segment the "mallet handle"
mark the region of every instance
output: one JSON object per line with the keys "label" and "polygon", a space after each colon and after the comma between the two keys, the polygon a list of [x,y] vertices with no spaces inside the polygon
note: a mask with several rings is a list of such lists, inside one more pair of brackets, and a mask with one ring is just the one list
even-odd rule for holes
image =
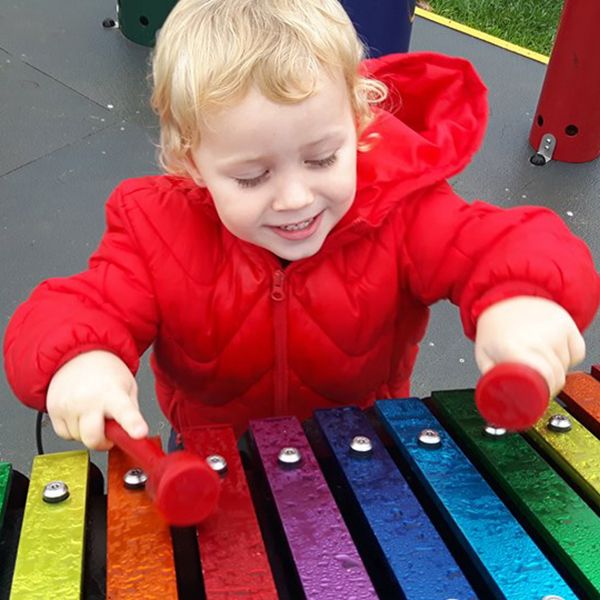
{"label": "mallet handle", "polygon": [[105,422],[105,435],[110,440],[134,460],[140,468],[144,470],[148,476],[151,476],[157,464],[166,454],[154,443],[149,438],[137,439],[132,438],[114,419],[107,419]]}

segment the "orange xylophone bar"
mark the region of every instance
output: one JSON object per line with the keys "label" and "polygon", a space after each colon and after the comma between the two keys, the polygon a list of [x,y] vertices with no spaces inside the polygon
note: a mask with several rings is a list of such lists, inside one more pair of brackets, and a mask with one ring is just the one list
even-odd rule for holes
{"label": "orange xylophone bar", "polygon": [[600,365],[594,365],[591,370],[592,376],[582,372],[575,372],[567,375],[565,386],[559,395],[559,397],[566,405],[571,413],[575,415],[588,429],[598,437],[600,437]]}

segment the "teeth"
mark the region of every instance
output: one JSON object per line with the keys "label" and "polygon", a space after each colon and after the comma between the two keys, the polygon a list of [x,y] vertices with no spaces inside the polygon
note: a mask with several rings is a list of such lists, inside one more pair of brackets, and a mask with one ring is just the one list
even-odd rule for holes
{"label": "teeth", "polygon": [[312,223],[313,219],[314,218],[309,219],[296,224],[279,226],[281,227],[280,228],[285,230],[288,231],[294,231],[301,230],[306,228]]}

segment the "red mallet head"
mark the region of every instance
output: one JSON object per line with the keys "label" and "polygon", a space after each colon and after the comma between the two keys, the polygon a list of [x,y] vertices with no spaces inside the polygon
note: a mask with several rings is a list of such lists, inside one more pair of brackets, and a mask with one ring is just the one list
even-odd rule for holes
{"label": "red mallet head", "polygon": [[549,389],[543,377],[535,370],[525,365],[517,363],[503,363],[492,368],[479,380],[475,392],[475,399],[478,410],[482,416],[489,424],[511,430],[520,431],[531,427],[542,417],[549,403]]}
{"label": "red mallet head", "polygon": [[179,451],[168,455],[161,460],[153,474],[149,475],[147,488],[157,507],[169,524],[175,526],[188,526],[198,524],[210,515],[216,507],[219,496],[221,483],[219,475],[200,457],[187,451]]}

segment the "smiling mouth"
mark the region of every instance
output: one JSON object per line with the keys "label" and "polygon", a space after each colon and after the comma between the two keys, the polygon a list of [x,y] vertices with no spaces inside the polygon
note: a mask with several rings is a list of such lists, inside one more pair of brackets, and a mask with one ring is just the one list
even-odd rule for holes
{"label": "smiling mouth", "polygon": [[317,217],[313,217],[308,219],[294,224],[284,225],[278,226],[278,228],[287,231],[300,231],[305,229],[309,227],[314,221]]}
{"label": "smiling mouth", "polygon": [[270,229],[283,239],[296,242],[308,239],[318,230],[322,221],[324,211],[322,211],[313,217],[296,222],[277,226],[271,226]]}

